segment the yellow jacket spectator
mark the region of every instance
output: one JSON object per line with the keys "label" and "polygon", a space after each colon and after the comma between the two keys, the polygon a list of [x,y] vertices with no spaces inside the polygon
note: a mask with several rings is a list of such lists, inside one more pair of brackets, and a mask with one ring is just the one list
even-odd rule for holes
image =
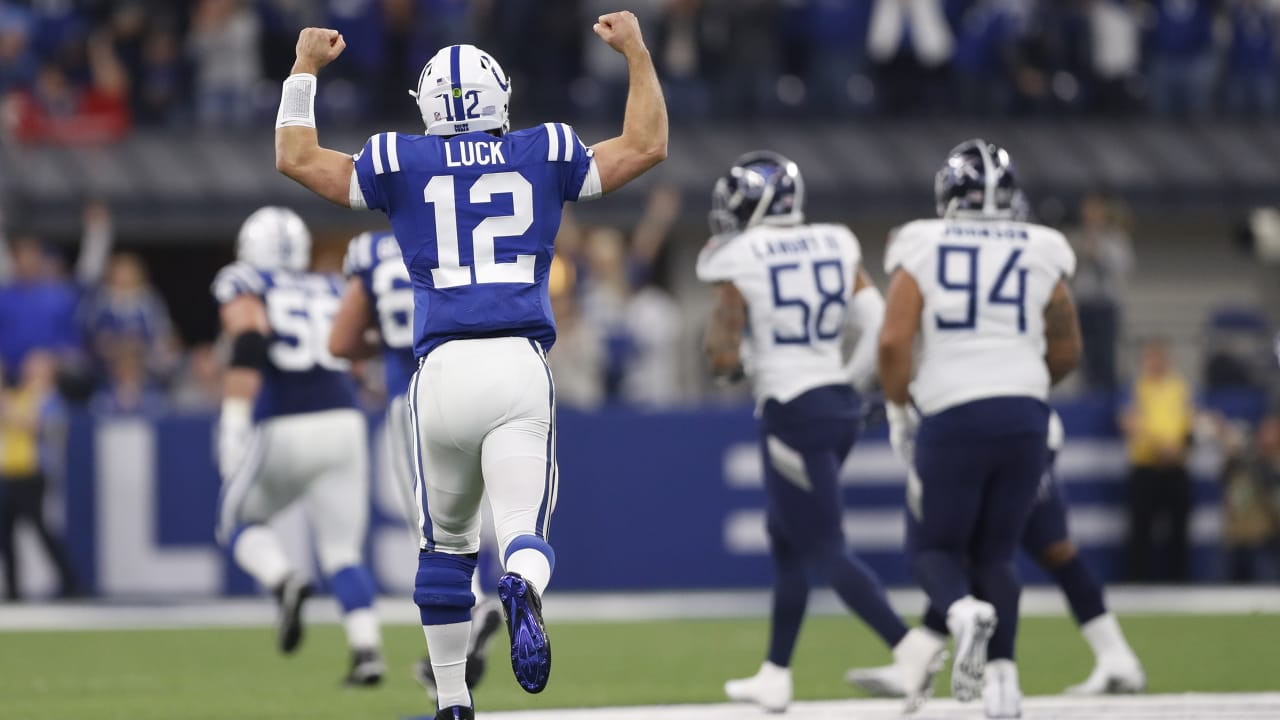
{"label": "yellow jacket spectator", "polygon": [[[1187,457],[1195,412],[1191,390],[1185,379],[1172,367],[1167,344],[1161,338],[1145,342],[1141,351],[1140,370],[1121,420],[1121,426],[1126,438],[1130,465],[1128,485],[1128,579],[1141,582],[1153,580],[1184,581],[1188,578],[1189,537],[1188,530],[1192,499],[1191,482],[1187,467]],[[1157,557],[1165,561],[1161,567],[1155,567],[1152,560]],[[1163,551],[1155,555],[1158,544]]]}
{"label": "yellow jacket spectator", "polygon": [[16,529],[20,519],[30,523],[59,573],[61,596],[75,595],[78,591],[62,542],[46,524],[43,509],[46,484],[44,455],[42,447],[48,412],[56,402],[56,359],[48,351],[31,351],[21,365],[19,385],[0,393],[0,559],[4,563],[5,593],[9,601],[20,598],[20,571],[15,544]]}

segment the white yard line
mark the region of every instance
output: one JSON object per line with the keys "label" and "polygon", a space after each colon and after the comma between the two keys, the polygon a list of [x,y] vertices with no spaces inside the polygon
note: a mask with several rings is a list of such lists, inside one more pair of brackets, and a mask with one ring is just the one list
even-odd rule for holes
{"label": "white yard line", "polygon": [[[1280,693],[1259,694],[1220,694],[1156,695],[1103,698],[1034,697],[1025,699],[1023,717],[1030,720],[1274,720],[1280,716]],[[621,708],[603,708],[479,714],[486,720],[688,720],[739,720],[772,717],[748,706],[720,704],[716,705]],[[798,703],[792,705],[786,716],[788,720],[898,720],[902,717],[900,701],[852,700],[832,702]],[[976,720],[984,715],[980,703],[963,705],[951,700],[931,701],[913,720]]]}
{"label": "white yard line", "polygon": [[[226,600],[176,600],[170,603],[127,603],[117,602],[9,604],[0,606],[0,631],[188,628],[205,627],[256,627],[273,623],[274,608],[266,598],[239,598]],[[758,618],[767,616],[770,595],[761,590],[663,593],[549,593],[545,606],[549,623],[641,621],[688,619]],[[1116,587],[1107,591],[1111,609],[1123,614],[1164,613],[1201,614],[1235,614],[1280,613],[1280,590],[1274,587],[1237,587],[1195,586],[1187,587]],[[1060,593],[1054,588],[1037,587],[1025,591],[1021,605],[1024,616],[1058,616],[1067,612]],[[390,624],[417,624],[418,612],[407,597],[383,597],[378,605],[383,621]],[[891,601],[902,614],[918,615],[925,603],[918,590],[891,591]],[[318,623],[338,622],[336,605],[322,598],[307,605],[307,621]],[[833,593],[827,590],[815,593],[810,607],[815,614],[831,615],[845,612]]]}

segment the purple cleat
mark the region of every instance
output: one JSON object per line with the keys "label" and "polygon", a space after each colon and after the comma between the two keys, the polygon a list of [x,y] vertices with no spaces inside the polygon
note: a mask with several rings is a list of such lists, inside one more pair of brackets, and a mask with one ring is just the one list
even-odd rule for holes
{"label": "purple cleat", "polygon": [[498,592],[511,641],[511,661],[514,674],[521,687],[528,693],[535,694],[544,690],[549,679],[551,664],[551,650],[543,620],[541,600],[536,590],[519,574],[507,573],[499,579]]}

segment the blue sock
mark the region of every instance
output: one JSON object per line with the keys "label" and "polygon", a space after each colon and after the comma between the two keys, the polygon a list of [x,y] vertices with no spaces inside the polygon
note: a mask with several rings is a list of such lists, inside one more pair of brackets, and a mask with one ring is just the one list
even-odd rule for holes
{"label": "blue sock", "polygon": [[1012,562],[1006,563],[992,563],[975,567],[973,573],[973,584],[976,596],[994,606],[996,611],[997,621],[995,630],[988,645],[988,658],[1013,660],[1018,621],[1021,586],[1016,570]]}
{"label": "blue sock", "polygon": [[376,591],[376,587],[371,576],[365,567],[360,565],[345,567],[333,575],[330,580],[333,591],[344,613],[348,613],[354,610],[372,607]]}
{"label": "blue sock", "polygon": [[825,563],[831,585],[844,604],[876,632],[890,649],[895,647],[907,633],[907,626],[888,603],[886,593],[878,577],[856,556],[844,551],[842,540],[834,540],[824,547]]}
{"label": "blue sock", "polygon": [[946,618],[943,612],[939,610],[936,605],[930,603],[927,607],[921,623],[928,629],[944,637],[948,636],[950,632],[946,622]]}
{"label": "blue sock", "polygon": [[931,604],[944,614],[954,602],[972,593],[969,576],[959,555],[944,551],[929,550],[916,552],[911,562],[913,573],[922,589],[928,597]]}
{"label": "blue sock", "polygon": [[1106,612],[1102,586],[1078,554],[1063,565],[1049,570],[1064,593],[1077,623],[1082,625]]}
{"label": "blue sock", "polygon": [[772,540],[772,556],[774,567],[773,591],[768,662],[780,667],[789,667],[806,610],[810,586],[809,570],[804,556],[783,541]]}

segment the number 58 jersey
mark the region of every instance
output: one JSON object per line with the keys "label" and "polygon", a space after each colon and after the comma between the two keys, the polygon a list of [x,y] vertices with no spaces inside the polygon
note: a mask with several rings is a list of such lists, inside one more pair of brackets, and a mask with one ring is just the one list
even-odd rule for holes
{"label": "number 58 jersey", "polygon": [[449,136],[390,133],[374,135],[356,157],[351,190],[351,207],[384,210],[390,220],[414,289],[414,352],[419,359],[449,340],[498,337],[524,337],[537,341],[547,351],[555,341],[555,328],[548,292],[548,277],[564,202],[593,199],[601,194],[600,177],[591,153],[567,124],[549,123],[497,137],[481,131]]}
{"label": "number 58 jersey", "polygon": [[861,261],[860,244],[848,228],[830,223],[786,226],[757,225],[737,234],[714,238],[702,249],[697,262],[697,277],[705,283],[732,282],[747,304],[748,330],[746,338],[753,390],[759,405],[769,398],[785,403],[816,387],[851,383],[842,366],[848,303],[855,285],[854,278]]}
{"label": "number 58 jersey", "polygon": [[1046,349],[1044,312],[1059,281],[1070,278],[1075,269],[1075,255],[1061,232],[1043,226],[1013,221],[947,218],[916,221],[903,226],[888,244],[884,269],[891,275],[899,268],[913,276],[923,299],[920,330],[922,338],[921,356],[911,387],[912,399],[926,416],[977,399],[1009,396],[1047,399],[1051,379],[1043,357]]}

